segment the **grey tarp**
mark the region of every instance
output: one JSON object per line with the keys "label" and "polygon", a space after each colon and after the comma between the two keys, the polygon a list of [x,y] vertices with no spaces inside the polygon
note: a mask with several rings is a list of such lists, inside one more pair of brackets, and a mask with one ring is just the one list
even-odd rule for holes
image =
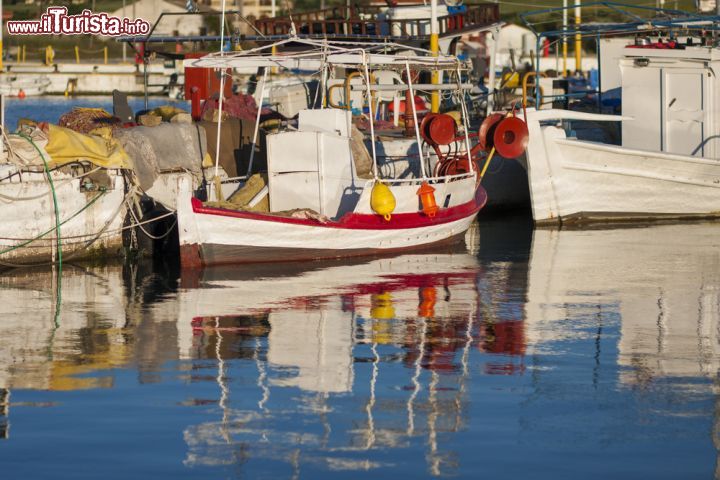
{"label": "grey tarp", "polygon": [[172,123],[163,123],[154,127],[139,126],[115,131],[114,135],[133,160],[136,174],[141,188],[146,191],[151,187],[161,172],[182,169],[190,172],[199,177],[201,176],[202,160],[207,150],[206,132],[202,127],[194,124]]}

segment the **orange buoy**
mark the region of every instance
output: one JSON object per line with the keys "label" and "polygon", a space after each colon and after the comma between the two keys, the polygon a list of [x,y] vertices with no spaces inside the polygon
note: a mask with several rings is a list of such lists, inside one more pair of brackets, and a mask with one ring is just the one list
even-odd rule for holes
{"label": "orange buoy", "polygon": [[478,142],[479,148],[487,152],[491,150],[494,145],[494,141],[493,138],[495,130],[499,122],[503,120],[505,116],[501,113],[492,113],[485,118],[480,127],[478,134]]}
{"label": "orange buoy", "polygon": [[418,189],[417,194],[420,198],[421,203],[422,207],[422,212],[429,217],[432,218],[435,216],[439,209],[436,203],[436,200],[434,194],[435,189],[426,182],[423,182],[420,188]]}
{"label": "orange buoy", "polygon": [[502,157],[510,159],[519,157],[526,149],[529,138],[529,133],[526,123],[521,119],[517,117],[509,117],[502,120],[497,126],[493,135],[494,145],[496,150]]}
{"label": "orange buoy", "polygon": [[18,98],[20,99],[24,99],[26,96],[26,94],[23,89],[20,89],[18,92]]}
{"label": "orange buoy", "polygon": [[430,145],[448,145],[453,142],[457,134],[457,124],[452,116],[447,114],[429,113],[422,119],[420,127],[420,132],[423,140]]}
{"label": "orange buoy", "polygon": [[424,287],[420,289],[420,297],[421,301],[418,307],[418,316],[422,317],[431,318],[435,316],[434,308],[436,304],[437,294],[437,290],[433,287]]}
{"label": "orange buoy", "polygon": [[457,124],[452,116],[445,114],[437,114],[430,122],[428,126],[428,134],[433,143],[437,145],[448,145],[453,142],[457,133]]}

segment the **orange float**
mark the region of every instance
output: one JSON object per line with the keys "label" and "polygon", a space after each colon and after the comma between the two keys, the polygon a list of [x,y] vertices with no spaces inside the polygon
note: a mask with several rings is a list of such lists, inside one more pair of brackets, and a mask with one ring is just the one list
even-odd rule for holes
{"label": "orange float", "polygon": [[523,120],[517,117],[508,117],[499,122],[494,132],[493,136],[494,146],[498,154],[506,158],[510,159],[519,157],[525,150],[528,144],[529,136],[527,125]]}
{"label": "orange float", "polygon": [[434,194],[435,189],[426,182],[423,182],[420,188],[418,189],[417,194],[420,198],[421,203],[422,207],[422,212],[427,216],[431,218],[435,216],[439,209],[436,203],[436,200]]}

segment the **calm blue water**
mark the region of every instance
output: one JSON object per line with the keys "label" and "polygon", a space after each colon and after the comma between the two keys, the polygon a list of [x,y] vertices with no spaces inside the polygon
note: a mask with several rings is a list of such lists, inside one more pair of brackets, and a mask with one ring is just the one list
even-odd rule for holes
{"label": "calm blue water", "polygon": [[21,270],[0,276],[0,414],[0,466],[4,478],[334,478],[664,478],[715,478],[717,459],[720,280],[719,225],[708,224],[583,231],[531,230],[528,217],[481,221],[459,247],[418,254],[344,262],[228,268],[181,274],[168,265],[65,266],[59,308],[50,272]]}
{"label": "calm blue water", "polygon": [[[28,118],[36,121],[57,122],[60,116],[76,107],[103,108],[112,114],[112,96],[106,96],[89,96],[77,97],[49,96],[27,97],[23,100],[14,97],[6,98],[5,124],[9,131],[15,131],[19,118]],[[148,107],[153,108],[161,105],[170,104],[176,105],[189,111],[189,102],[170,99],[166,97],[149,97]],[[137,112],[144,109],[144,97],[128,97],[128,102],[133,111]]]}

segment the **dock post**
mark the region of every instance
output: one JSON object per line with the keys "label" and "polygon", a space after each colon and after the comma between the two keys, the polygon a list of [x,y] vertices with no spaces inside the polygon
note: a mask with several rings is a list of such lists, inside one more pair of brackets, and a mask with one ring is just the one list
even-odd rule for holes
{"label": "dock post", "polygon": [[80,63],[79,46],[76,45],[74,48],[75,52],[76,62],[78,64]]}
{"label": "dock post", "polygon": [[107,65],[108,63],[108,48],[106,45],[103,50],[104,52],[104,64]]}

